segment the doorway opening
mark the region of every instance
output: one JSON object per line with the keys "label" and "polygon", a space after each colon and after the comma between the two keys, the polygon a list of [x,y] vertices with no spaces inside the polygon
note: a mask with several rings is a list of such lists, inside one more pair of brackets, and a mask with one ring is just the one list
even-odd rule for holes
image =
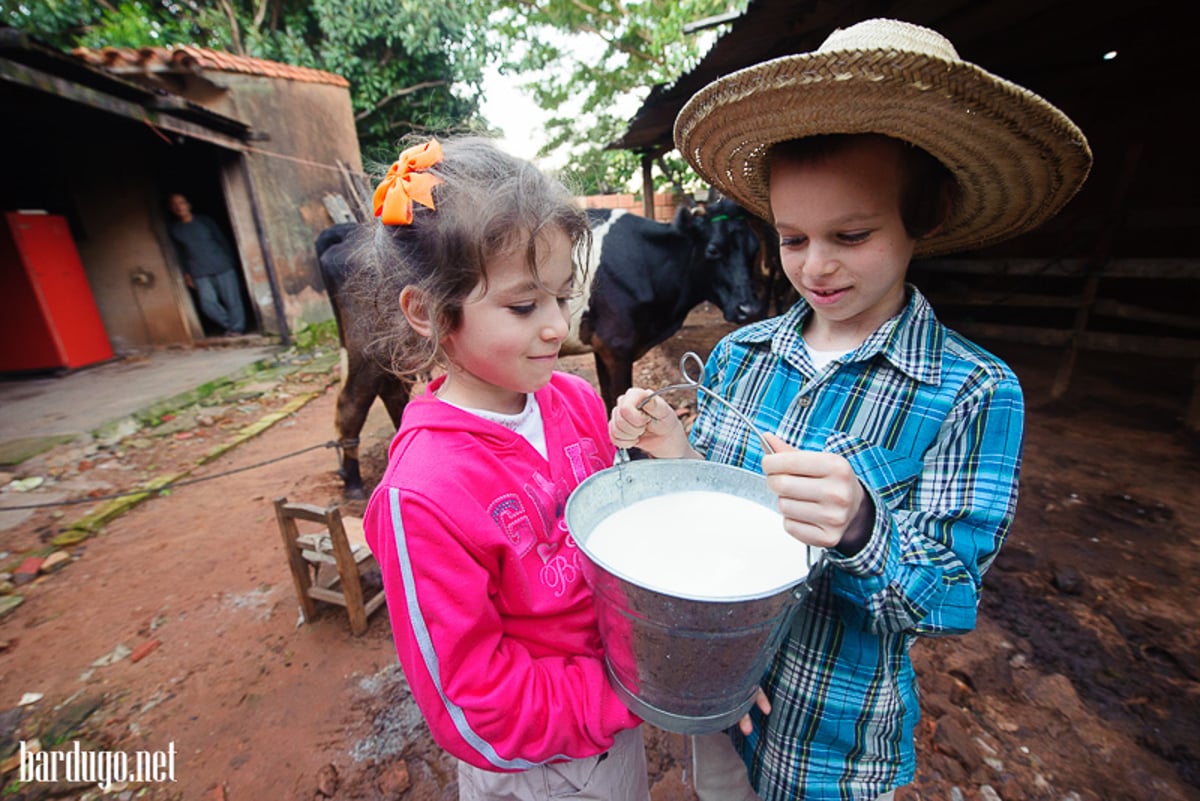
{"label": "doorway opening", "polygon": [[[244,334],[260,333],[262,328],[257,307],[251,303],[238,245],[231,222],[221,179],[222,174],[239,155],[196,140],[182,138],[175,146],[158,154],[161,161],[157,174],[171,178],[161,180],[162,213],[169,233],[178,219],[171,209],[173,196],[180,195],[185,198],[193,218],[210,220],[217,230],[217,237],[227,243],[236,266],[237,292]],[[227,333],[225,325],[204,313],[199,290],[194,279],[189,284],[189,296],[205,337],[219,337]],[[185,270],[183,248],[176,241],[177,235],[172,233],[171,239],[176,248],[176,265]]]}

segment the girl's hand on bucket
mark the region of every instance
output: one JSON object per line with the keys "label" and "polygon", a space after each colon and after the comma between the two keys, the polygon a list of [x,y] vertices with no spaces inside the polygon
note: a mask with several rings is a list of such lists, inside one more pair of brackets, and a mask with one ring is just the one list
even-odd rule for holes
{"label": "girl's hand on bucket", "polygon": [[610,439],[617,448],[639,447],[657,458],[699,457],[688,442],[686,433],[673,408],[660,397],[653,397],[641,411],[636,407],[653,392],[643,388],[630,388],[619,398],[611,413],[609,425]]}
{"label": "girl's hand on bucket", "polygon": [[[771,711],[771,705],[769,700],[761,688],[757,688],[757,692],[755,700],[755,704],[764,715],[769,715]],[[753,726],[751,717],[749,712],[741,718],[738,724],[739,728],[743,735],[750,736],[753,732]]]}
{"label": "girl's hand on bucket", "polygon": [[836,454],[795,449],[776,435],[765,434],[775,453],[764,456],[762,464],[769,488],[779,496],[779,509],[784,518],[784,527],[789,534],[804,543],[823,548],[837,548],[848,555],[861,549],[870,533],[873,505],[848,460]]}

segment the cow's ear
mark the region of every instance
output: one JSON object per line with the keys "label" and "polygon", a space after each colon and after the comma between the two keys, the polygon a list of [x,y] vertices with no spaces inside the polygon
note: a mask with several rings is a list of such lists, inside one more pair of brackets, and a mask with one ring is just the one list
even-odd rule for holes
{"label": "cow's ear", "polygon": [[415,287],[410,285],[403,288],[400,294],[399,302],[401,310],[410,325],[417,334],[424,337],[431,337],[434,327],[429,315],[429,306],[425,294]]}
{"label": "cow's ear", "polygon": [[704,222],[704,215],[695,213],[685,205],[680,205],[677,209],[672,222],[672,227],[681,233],[686,235],[703,230]]}

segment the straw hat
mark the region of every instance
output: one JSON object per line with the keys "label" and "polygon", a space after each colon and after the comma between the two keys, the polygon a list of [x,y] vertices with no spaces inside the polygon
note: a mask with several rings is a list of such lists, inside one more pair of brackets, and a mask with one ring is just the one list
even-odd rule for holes
{"label": "straw hat", "polygon": [[940,230],[917,243],[916,255],[931,255],[992,244],[1035,228],[1058,212],[1083,184],[1091,165],[1091,151],[1083,134],[1063,113],[1037,95],[961,59],[950,42],[935,31],[897,20],[871,19],[832,33],[816,51],[770,60],[720,78],[695,94],[679,113],[674,132],[676,146],[701,177],[757,215],[769,221],[767,158],[771,145],[786,140],[827,133],[880,133],[910,142],[933,154],[957,177],[962,195],[955,211]]}

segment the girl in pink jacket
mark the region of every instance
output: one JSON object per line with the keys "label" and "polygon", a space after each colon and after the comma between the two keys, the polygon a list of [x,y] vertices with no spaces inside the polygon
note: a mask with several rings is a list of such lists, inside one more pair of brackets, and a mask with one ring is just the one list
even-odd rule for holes
{"label": "girl in pink jacket", "polygon": [[612,464],[604,404],[586,380],[554,371],[559,350],[568,332],[568,301],[576,291],[576,257],[590,240],[588,224],[566,190],[527,162],[505,155],[486,139],[459,139],[440,147],[436,140],[406,149],[374,196],[381,225],[360,253],[359,278],[381,312],[380,343],[397,373],[411,377],[436,366],[445,371],[408,405],[390,451],[388,468],[366,508],[367,539],[382,568],[395,642],[405,676],[437,742],[459,760],[459,799],[535,799],[562,798],[645,801],[649,798],[640,720],[627,710],[607,682],[592,598],[579,566],[580,554],[562,519],[566,497],[587,476]]}

